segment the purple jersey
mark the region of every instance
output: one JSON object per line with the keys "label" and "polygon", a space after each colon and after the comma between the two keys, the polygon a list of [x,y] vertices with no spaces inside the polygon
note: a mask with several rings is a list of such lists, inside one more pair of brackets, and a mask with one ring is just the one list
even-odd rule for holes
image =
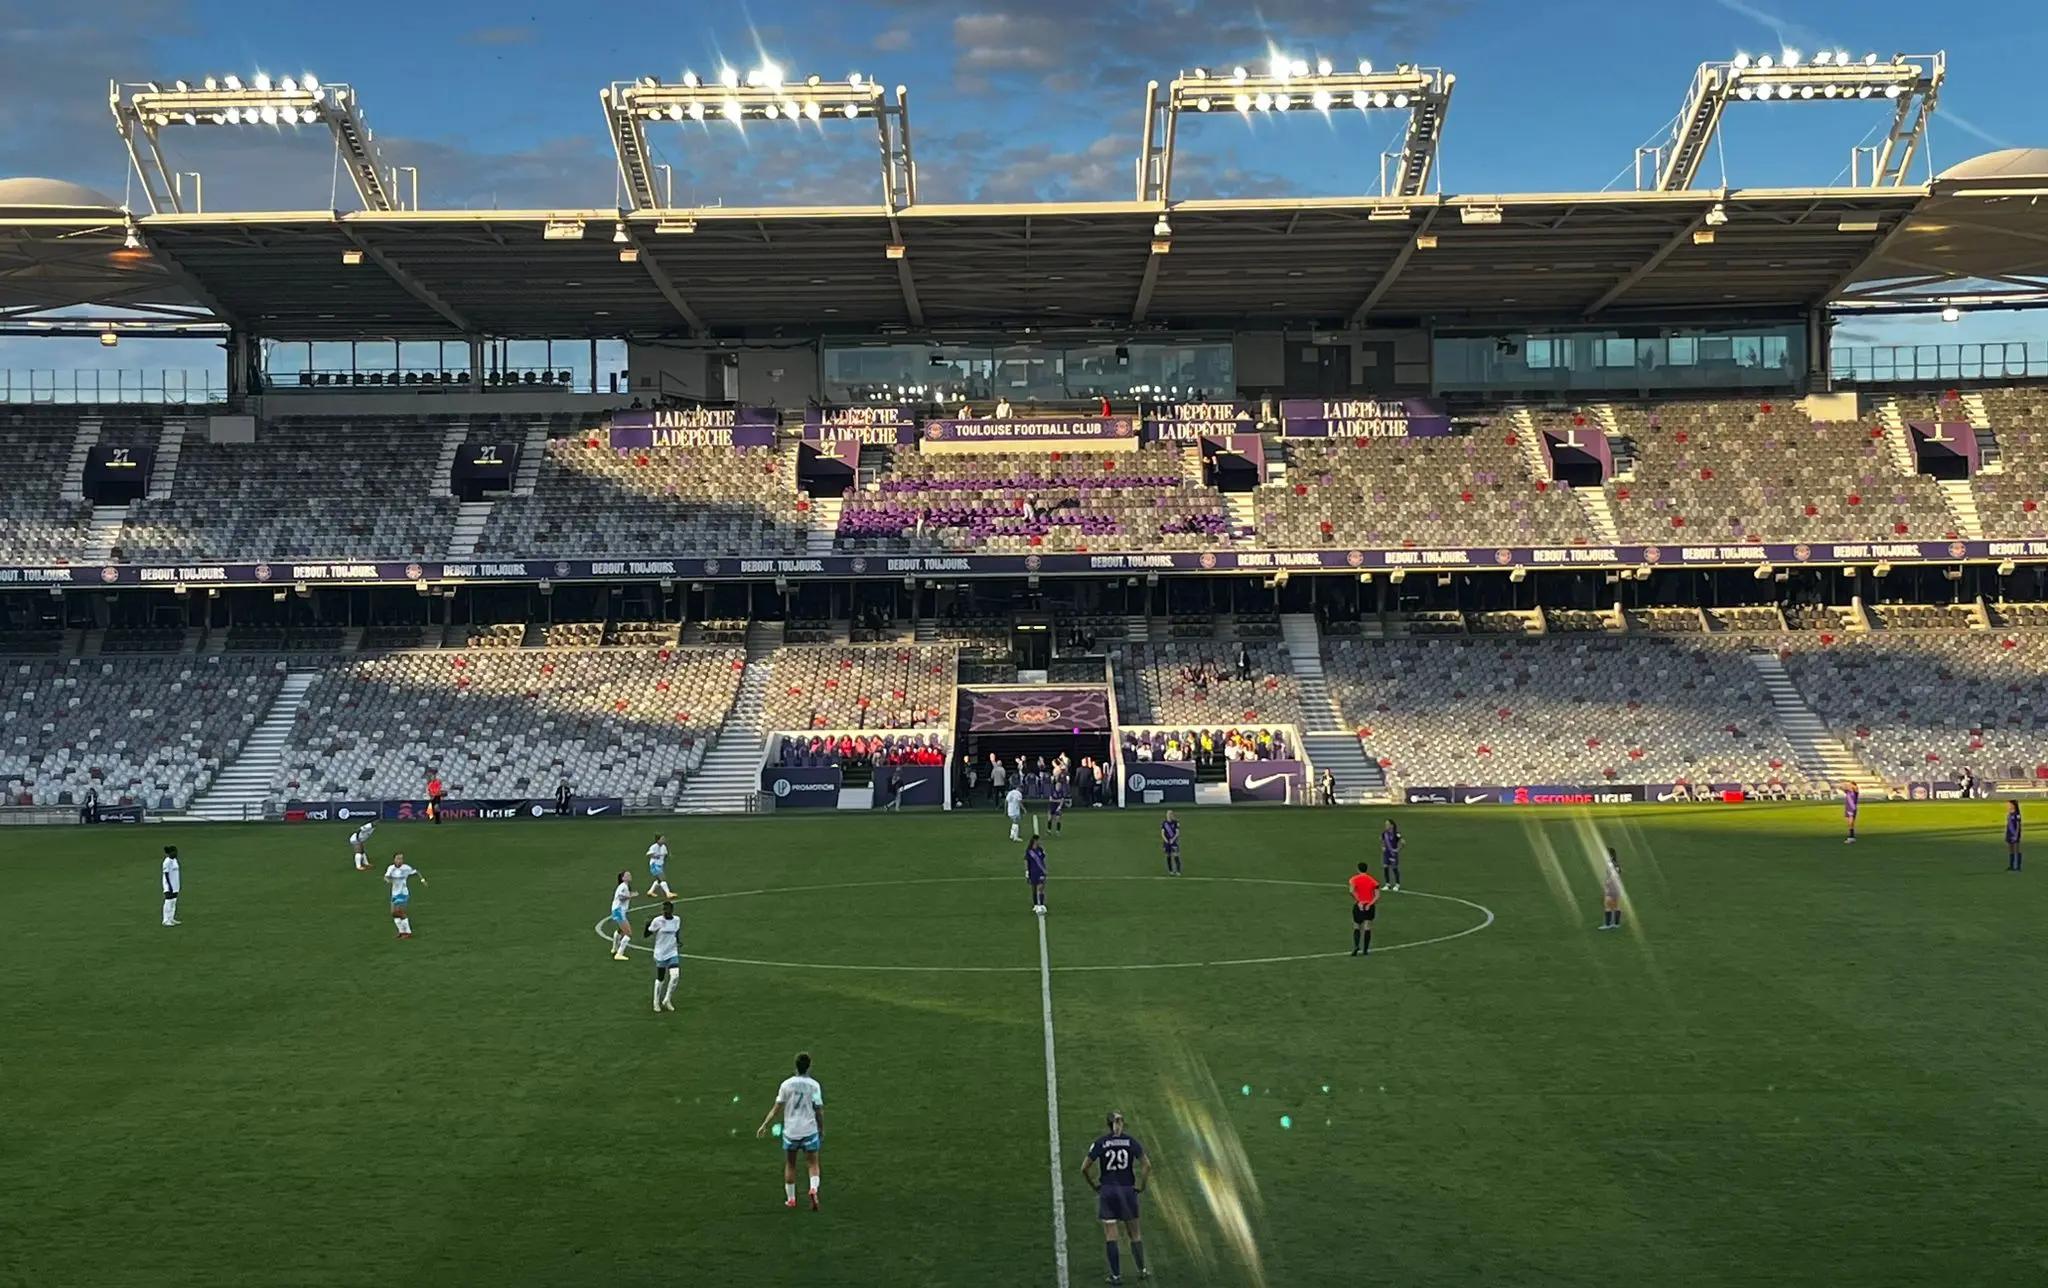
{"label": "purple jersey", "polygon": [[1162,822],[1161,829],[1163,849],[1169,853],[1178,851],[1180,832],[1179,820],[1169,819]]}
{"label": "purple jersey", "polygon": [[1089,1148],[1088,1157],[1100,1164],[1100,1183],[1104,1188],[1113,1187],[1135,1187],[1136,1166],[1144,1155],[1143,1146],[1128,1134],[1108,1134],[1096,1139]]}
{"label": "purple jersey", "polygon": [[1851,819],[1856,817],[1860,803],[1860,793],[1858,789],[1851,787],[1844,796],[1844,816]]}
{"label": "purple jersey", "polygon": [[1044,883],[1046,876],[1046,854],[1035,840],[1028,848],[1025,854],[1028,880],[1034,884]]}
{"label": "purple jersey", "polygon": [[2005,824],[2005,837],[2008,845],[2017,845],[2021,841],[2022,833],[2022,822],[2021,815],[2016,811],[2008,813]]}
{"label": "purple jersey", "polygon": [[1395,862],[1399,860],[1402,840],[1401,835],[1396,828],[1389,826],[1383,830],[1381,837],[1383,854],[1383,860],[1390,862]]}

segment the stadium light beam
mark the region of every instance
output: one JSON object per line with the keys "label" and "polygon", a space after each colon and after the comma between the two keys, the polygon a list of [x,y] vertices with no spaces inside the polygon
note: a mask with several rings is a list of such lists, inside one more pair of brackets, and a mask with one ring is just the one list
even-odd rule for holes
{"label": "stadium light beam", "polygon": [[778,64],[768,61],[743,75],[728,66],[709,79],[688,72],[675,84],[656,80],[616,81],[599,93],[630,212],[663,208],[652,178],[654,169],[645,133],[648,122],[722,121],[742,129],[753,120],[821,124],[829,120],[855,121],[867,116],[875,120],[881,156],[885,204],[894,212],[916,203],[916,174],[911,150],[907,88],[897,85],[893,98],[875,79],[851,72],[844,80],[829,80],[815,74],[791,79]]}
{"label": "stadium light beam", "polygon": [[1718,130],[1723,113],[1731,102],[1822,102],[1882,97],[1895,105],[1889,133],[1876,149],[1877,159],[1868,187],[1901,187],[1921,145],[1945,75],[1945,54],[1897,55],[1886,61],[1869,54],[1861,63],[1852,62],[1845,52],[1829,51],[1806,59],[1800,51],[1787,49],[1777,54],[1702,63],[1695,73],[1672,133],[1660,149],[1663,160],[1656,174],[1654,191],[1680,191],[1692,187]]}
{"label": "stadium light beam", "polygon": [[246,86],[238,76],[207,77],[196,87],[180,79],[167,90],[154,83],[132,84],[110,83],[109,102],[116,126],[154,213],[184,213],[184,206],[164,153],[161,131],[172,126],[265,125],[282,128],[326,123],[362,205],[366,210],[387,211],[399,208],[355,94],[347,84],[324,84],[310,74],[276,80],[259,72]]}
{"label": "stadium light beam", "polygon": [[1183,73],[1163,88],[1156,81],[1147,84],[1143,137],[1137,171],[1137,200],[1170,205],[1178,126],[1182,112],[1204,114],[1226,103],[1241,115],[1288,112],[1293,107],[1311,107],[1324,115],[1343,105],[1359,111],[1392,109],[1408,113],[1408,123],[1391,186],[1381,196],[1422,197],[1436,176],[1436,160],[1455,77],[1439,69],[1407,65],[1376,72],[1369,61],[1360,60],[1357,71],[1337,70],[1327,58],[1313,64],[1275,52],[1262,73],[1237,65],[1230,70],[1228,99],[1223,98],[1205,68]]}

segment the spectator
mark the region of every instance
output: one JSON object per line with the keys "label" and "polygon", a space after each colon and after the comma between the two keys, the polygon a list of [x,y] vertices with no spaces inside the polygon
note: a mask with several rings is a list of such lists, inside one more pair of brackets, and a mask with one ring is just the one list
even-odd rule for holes
{"label": "spectator", "polygon": [[1252,659],[1247,647],[1241,640],[1237,645],[1236,656],[1237,679],[1242,680],[1248,680],[1252,678]]}
{"label": "spectator", "polygon": [[571,788],[565,779],[560,779],[554,795],[555,807],[555,813],[557,817],[568,817],[571,812]]}
{"label": "spectator", "polygon": [[1007,420],[1013,417],[1013,408],[1006,395],[999,395],[993,414],[996,420]]}
{"label": "spectator", "polygon": [[1334,806],[1336,802],[1334,774],[1326,767],[1320,771],[1318,782],[1319,787],[1320,803],[1327,806]]}
{"label": "spectator", "polygon": [[1009,775],[1003,763],[991,753],[990,760],[991,765],[990,776],[990,801],[997,804],[1006,795]]}

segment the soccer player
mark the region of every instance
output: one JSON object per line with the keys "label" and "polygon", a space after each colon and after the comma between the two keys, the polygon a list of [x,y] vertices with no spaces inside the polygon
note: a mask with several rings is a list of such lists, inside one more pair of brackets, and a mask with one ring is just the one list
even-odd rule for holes
{"label": "soccer player", "polygon": [[1063,814],[1070,792],[1067,776],[1063,770],[1055,773],[1050,790],[1048,823],[1052,832],[1057,835],[1062,833]]}
{"label": "soccer player", "polygon": [[1847,825],[1845,844],[1853,844],[1856,840],[1857,817],[1860,805],[1860,791],[1857,785],[1851,781],[1844,793],[1844,814]]}
{"label": "soccer player", "polygon": [[2017,872],[2022,870],[2022,839],[2023,825],[2019,802],[2015,799],[2010,801],[2005,821],[2005,838],[2008,849],[2008,870]]}
{"label": "soccer player", "polygon": [[1623,891],[1618,857],[1612,847],[1608,847],[1606,868],[1603,877],[1603,922],[1600,929],[1620,928],[1622,919],[1621,906]]}
{"label": "soccer player", "polygon": [[781,1082],[774,1102],[757,1130],[757,1138],[764,1136],[779,1111],[782,1117],[782,1143],[785,1155],[785,1208],[794,1209],[797,1205],[795,1186],[797,1153],[805,1154],[808,1168],[810,1206],[815,1212],[819,1207],[820,1163],[823,1097],[821,1085],[808,1074],[813,1060],[808,1052],[795,1056],[795,1075]]}
{"label": "soccer player", "polygon": [[661,915],[649,920],[643,934],[654,938],[653,953],[655,963],[653,1009],[657,1012],[675,1010],[672,999],[680,974],[679,937],[682,923],[672,901],[664,901]]}
{"label": "soccer player", "polygon": [[664,834],[657,834],[646,853],[650,876],[650,888],[647,892],[647,898],[661,897],[665,900],[674,899],[674,894],[665,879],[665,867],[669,850]]}
{"label": "soccer player", "polygon": [[630,901],[634,893],[630,873],[622,870],[617,875],[617,880],[608,916],[612,926],[613,960],[627,961],[627,951],[631,935],[628,917]]}
{"label": "soccer player", "polygon": [[1382,848],[1382,882],[1389,889],[1398,891],[1401,887],[1401,850],[1403,839],[1393,819],[1389,817],[1381,834]]}
{"label": "soccer player", "polygon": [[1182,873],[1180,846],[1180,824],[1173,811],[1169,810],[1161,824],[1162,847],[1165,861],[1166,874],[1176,876]]}
{"label": "soccer player", "polygon": [[181,871],[177,848],[167,844],[163,847],[164,855],[161,866],[162,904],[162,924],[167,927],[179,925],[176,915],[176,906],[181,888]]}
{"label": "soccer player", "polygon": [[383,875],[390,888],[390,908],[398,939],[413,937],[409,916],[409,880],[417,876],[425,886],[426,880],[419,870],[407,863],[402,853],[394,853],[391,863]]}
{"label": "soccer player", "polygon": [[352,850],[355,871],[362,872],[370,870],[370,862],[367,856],[366,847],[374,828],[373,822],[366,821],[350,835],[349,840]]}
{"label": "soccer player", "polygon": [[1031,887],[1033,912],[1038,915],[1044,915],[1046,911],[1045,893],[1046,875],[1046,856],[1040,837],[1034,836],[1031,840],[1025,855],[1028,881]]}
{"label": "soccer player", "polygon": [[1098,1218],[1103,1224],[1110,1285],[1122,1283],[1118,1227],[1121,1223],[1130,1238],[1133,1258],[1140,1278],[1149,1278],[1140,1225],[1140,1194],[1151,1176],[1152,1164],[1140,1143],[1125,1131],[1122,1113],[1112,1111],[1107,1118],[1107,1132],[1092,1143],[1081,1168],[1084,1179],[1098,1193]]}
{"label": "soccer player", "polygon": [[1017,785],[1011,785],[1005,797],[1005,806],[1009,821],[1009,839],[1014,843],[1022,840],[1020,831],[1023,809],[1023,797],[1021,787]]}
{"label": "soccer player", "polygon": [[1379,883],[1371,876],[1369,862],[1360,860],[1357,872],[1348,882],[1353,901],[1354,943],[1353,956],[1368,956],[1377,909],[1376,904]]}

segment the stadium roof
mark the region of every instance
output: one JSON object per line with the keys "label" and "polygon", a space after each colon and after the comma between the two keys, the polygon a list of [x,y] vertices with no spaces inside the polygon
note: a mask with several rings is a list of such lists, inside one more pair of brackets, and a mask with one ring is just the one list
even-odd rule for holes
{"label": "stadium roof", "polygon": [[1876,306],[1967,279],[2041,302],[2048,254],[2048,166],[2024,151],[1967,162],[1923,187],[1809,189],[1179,201],[1164,212],[1154,203],[671,210],[623,216],[617,210],[172,214],[133,219],[145,251],[123,250],[131,221],[122,211],[23,206],[0,210],[0,311],[137,301],[193,305],[266,337],[740,335],[965,331],[1318,326],[1429,320],[1440,327],[1794,312],[1831,301]]}

